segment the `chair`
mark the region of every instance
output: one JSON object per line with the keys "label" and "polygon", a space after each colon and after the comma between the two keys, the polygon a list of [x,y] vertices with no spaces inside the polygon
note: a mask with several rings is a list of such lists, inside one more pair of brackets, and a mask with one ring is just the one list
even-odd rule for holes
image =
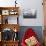
{"label": "chair", "polygon": [[[28,39],[33,36],[34,37],[35,37],[38,42],[36,42],[38,43],[34,45],[37,46],[41,46],[41,45],[38,39],[37,40],[37,35],[33,30],[32,28],[28,28],[25,33],[23,38],[22,39],[21,46],[27,46],[28,42],[26,44],[25,40]],[[31,43],[30,42],[30,44],[31,44]]]}

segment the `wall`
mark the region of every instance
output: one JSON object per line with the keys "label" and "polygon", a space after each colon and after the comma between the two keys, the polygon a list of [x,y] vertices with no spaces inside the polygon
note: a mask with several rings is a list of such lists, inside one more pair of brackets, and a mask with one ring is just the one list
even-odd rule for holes
{"label": "wall", "polygon": [[[26,1],[20,0],[22,1],[18,1],[18,4],[22,5],[21,6],[20,10],[21,8],[22,10],[21,9],[22,13],[21,11],[20,21],[20,25],[25,26],[43,26],[43,12],[42,8],[43,8],[42,4],[42,0],[24,0]],[[35,19],[24,19],[23,16],[22,12],[23,14],[23,9],[25,10],[28,9],[26,10],[32,9],[36,9],[37,11],[37,18]],[[19,4],[19,2],[20,2],[20,3]]]}
{"label": "wall", "polygon": [[[16,5],[20,7],[19,13],[20,12],[19,22],[20,26],[43,26],[44,22],[43,24],[43,11],[42,0],[20,0],[22,1],[18,0],[17,1],[18,5]],[[24,19],[23,16],[23,9],[26,10],[36,9],[37,11],[37,18],[35,19]],[[0,6],[3,6],[1,7],[6,6],[15,6],[15,5],[14,1],[16,0],[8,0],[10,1],[6,0],[0,0]]]}

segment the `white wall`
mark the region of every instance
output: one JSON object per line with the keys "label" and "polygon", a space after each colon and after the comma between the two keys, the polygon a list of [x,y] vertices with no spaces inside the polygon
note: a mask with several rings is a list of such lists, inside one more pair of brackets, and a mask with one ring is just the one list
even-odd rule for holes
{"label": "white wall", "polygon": [[[19,12],[20,10],[20,13],[19,24],[22,26],[43,26],[43,11],[42,0],[17,0],[18,5],[20,8]],[[23,8],[24,10],[28,9],[26,10],[32,9],[36,9],[37,11],[37,18],[35,19],[24,19],[23,16]],[[0,0],[0,6],[3,6],[1,7],[6,6],[14,6],[15,5],[14,1],[16,0],[8,0],[10,1],[6,0]]]}
{"label": "white wall", "polygon": [[24,0],[25,1],[21,0],[21,1],[18,1],[18,4],[20,2],[20,4],[22,8],[19,9],[25,9],[23,10],[28,9],[36,9],[37,11],[37,18],[35,19],[24,19],[22,15],[20,17],[20,25],[25,26],[43,26],[43,11],[42,0]]}

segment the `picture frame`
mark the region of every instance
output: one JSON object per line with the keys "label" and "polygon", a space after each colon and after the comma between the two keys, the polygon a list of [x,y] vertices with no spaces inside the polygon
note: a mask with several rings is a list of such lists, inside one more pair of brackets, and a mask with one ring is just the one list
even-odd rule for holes
{"label": "picture frame", "polygon": [[17,15],[18,12],[15,10],[10,10],[9,13],[11,15]]}
{"label": "picture frame", "polygon": [[23,18],[36,18],[37,14],[37,11],[34,9],[30,9],[32,10],[27,10],[23,12]]}
{"label": "picture frame", "polygon": [[2,15],[9,15],[9,10],[2,10]]}

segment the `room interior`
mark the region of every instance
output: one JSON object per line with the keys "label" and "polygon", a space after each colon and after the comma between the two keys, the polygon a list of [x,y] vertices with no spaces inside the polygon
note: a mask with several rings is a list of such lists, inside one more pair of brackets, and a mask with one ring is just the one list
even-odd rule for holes
{"label": "room interior", "polygon": [[[20,44],[23,42],[22,41],[23,38],[27,29],[29,28],[33,29],[33,30],[37,35],[37,37],[39,41],[41,44],[41,46],[46,46],[46,32],[45,34],[46,30],[46,15],[45,17],[46,13],[46,1],[44,0],[45,1],[41,0],[20,0],[22,1],[18,0],[8,0],[10,1],[6,0],[0,0],[0,46],[24,46]],[[37,46],[37,45],[36,44],[36,46]],[[40,45],[39,44],[39,46],[40,46]]]}

